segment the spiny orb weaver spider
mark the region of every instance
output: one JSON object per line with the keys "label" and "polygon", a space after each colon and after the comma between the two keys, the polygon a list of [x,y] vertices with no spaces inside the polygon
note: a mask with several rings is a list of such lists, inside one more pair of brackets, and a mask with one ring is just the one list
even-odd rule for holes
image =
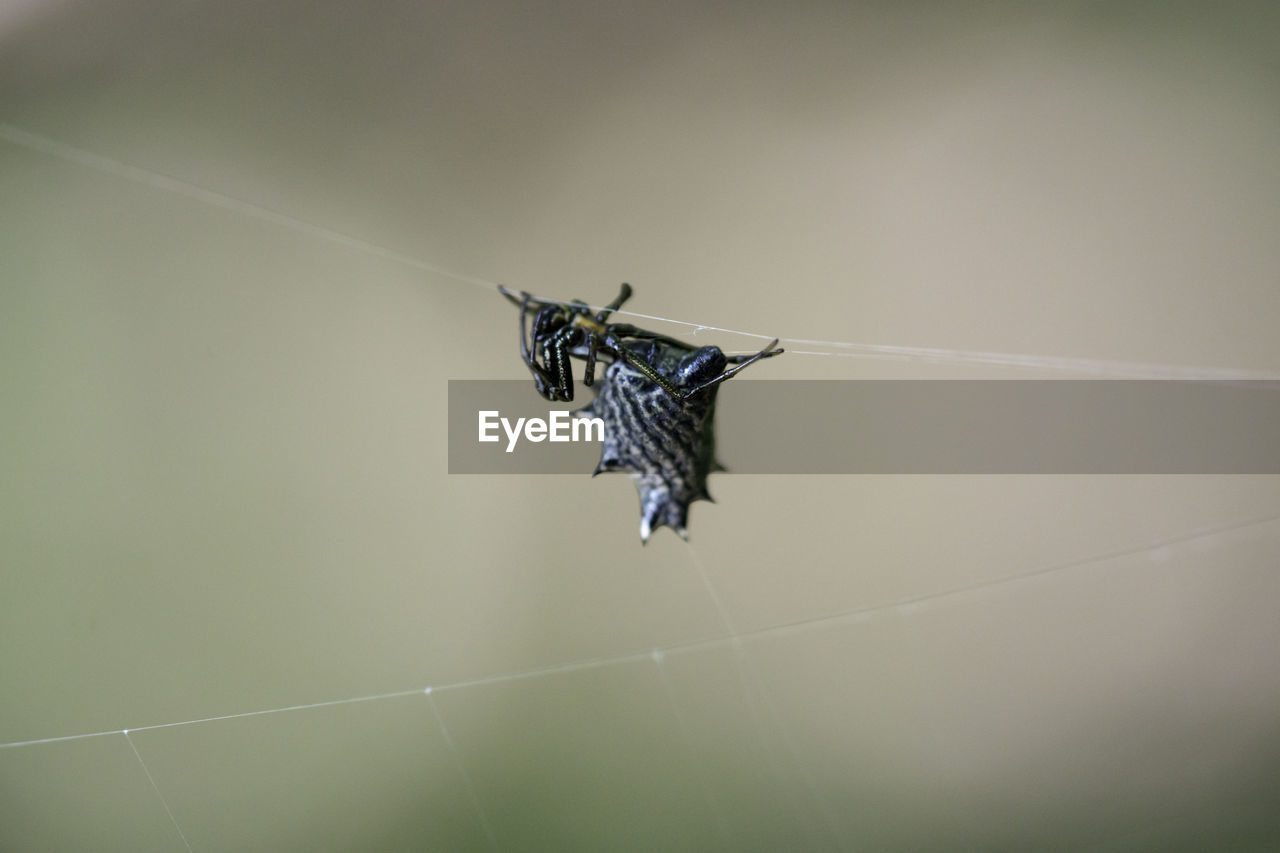
{"label": "spiny orb weaver spider", "polygon": [[[606,423],[602,458],[593,474],[617,470],[631,474],[641,498],[641,540],[646,543],[653,529],[665,525],[685,539],[688,507],[695,500],[712,500],[705,486],[709,472],[724,469],[714,458],[714,415],[716,394],[721,383],[754,362],[783,353],[776,339],[754,355],[727,356],[716,346],[697,347],[629,324],[605,322],[632,295],[631,287],[624,283],[618,296],[595,315],[584,302],[551,302],[499,287],[504,297],[520,307],[520,352],[541,396],[552,401],[573,401],[572,356],[585,360],[583,384],[592,387],[597,359],[611,362],[594,401],[575,415],[600,418]],[[526,317],[533,314],[530,344]]]}

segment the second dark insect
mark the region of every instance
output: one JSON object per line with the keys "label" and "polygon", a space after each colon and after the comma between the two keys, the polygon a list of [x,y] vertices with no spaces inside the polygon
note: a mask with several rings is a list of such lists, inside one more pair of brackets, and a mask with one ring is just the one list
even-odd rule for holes
{"label": "second dark insect", "polygon": [[[568,303],[539,300],[524,291],[518,294],[500,285],[499,290],[510,301],[520,307],[520,341],[522,358],[534,377],[536,388],[543,397],[552,401],[573,401],[574,395],[571,356],[585,360],[583,384],[593,386],[596,362],[601,357],[623,361],[675,399],[688,399],[726,380],[755,361],[782,353],[775,340],[755,355],[726,357],[717,347],[696,348],[670,337],[641,329],[631,324],[607,323],[608,316],[622,306],[632,294],[631,286],[623,282],[618,297],[593,315],[590,306],[576,300]],[[695,354],[695,361],[688,366],[687,374],[706,378],[694,385],[675,383],[652,362],[652,349],[636,346],[643,342],[654,342]],[[531,331],[526,317],[533,313]]]}

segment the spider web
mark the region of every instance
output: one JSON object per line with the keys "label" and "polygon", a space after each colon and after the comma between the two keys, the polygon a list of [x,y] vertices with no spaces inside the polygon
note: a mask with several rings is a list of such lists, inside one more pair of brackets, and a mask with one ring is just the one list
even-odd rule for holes
{"label": "spider web", "polygon": [[[474,674],[429,684],[405,684],[402,689],[170,721],[133,720],[123,727],[90,732],[72,731],[0,744],[0,755],[113,738],[125,744],[180,844],[190,851],[210,844],[191,832],[170,794],[175,786],[174,753],[166,754],[163,742],[143,743],[143,735],[278,716],[299,717],[325,709],[390,704],[409,699],[436,730],[452,770],[438,772],[457,781],[476,831],[461,837],[497,848],[512,844],[496,815],[502,804],[493,802],[493,786],[481,787],[475,780],[476,759],[452,732],[459,720],[438,704],[441,698],[492,688],[589,672],[650,667],[661,688],[678,743],[693,749],[705,733],[691,716],[687,677],[671,673],[673,662],[708,652],[727,656],[733,695],[752,741],[776,743],[778,749],[762,750],[760,761],[793,824],[803,827],[812,846],[848,845],[837,794],[831,790],[828,776],[813,769],[809,739],[791,709],[780,707],[775,671],[760,664],[782,638],[813,636],[882,619],[914,619],[958,604],[967,605],[1028,584],[1046,584],[1056,578],[1116,569],[1134,563],[1148,566],[1245,547],[1268,550],[1275,542],[1280,513],[1242,517],[1116,547],[1104,547],[1066,561],[1012,566],[1004,573],[848,609],[747,628],[739,628],[697,544],[684,551],[720,627],[714,635],[604,656],[569,660],[503,672]],[[497,282],[461,273],[230,196],[105,157],[8,125],[0,125],[0,137],[9,143],[325,241],[435,277],[493,290]],[[1256,371],[912,347],[781,337],[790,354],[811,357],[902,360],[923,363],[968,364],[1104,376],[1159,378],[1275,378]],[[695,765],[690,785],[704,804],[698,811],[717,843],[733,844],[735,826],[743,819],[721,777]],[[773,336],[625,311],[618,314],[681,327],[694,335],[709,332],[767,339]],[[170,773],[153,773],[156,761],[164,762]]]}
{"label": "spider web", "polygon": [[[787,337],[779,338],[792,355],[838,357],[986,365],[1014,368],[1046,370],[1120,378],[1226,380],[1280,379],[1276,373],[1232,368],[1156,364],[1009,353],[986,352]],[[462,273],[312,223],[193,184],[134,166],[0,122],[0,138],[17,145],[157,189],[173,193],[295,231],[419,271],[493,290],[500,286],[498,281]],[[776,336],[630,311],[624,308],[613,313],[688,329],[694,336],[706,332],[724,333],[768,341]],[[555,297],[533,294],[535,298],[555,302]],[[596,311],[604,309],[602,305],[589,306]]]}

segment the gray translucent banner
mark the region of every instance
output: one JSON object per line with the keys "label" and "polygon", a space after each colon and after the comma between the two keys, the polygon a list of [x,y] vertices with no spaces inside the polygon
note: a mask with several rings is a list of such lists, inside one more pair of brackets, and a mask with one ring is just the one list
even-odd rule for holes
{"label": "gray translucent banner", "polygon": [[[755,474],[1280,474],[1280,382],[1135,381],[840,381],[772,381],[735,378],[721,386],[716,417],[717,456],[731,472]],[[553,405],[539,396],[528,379],[493,381],[449,380],[449,472],[455,474],[575,474],[592,472],[601,454],[598,441],[530,441],[522,430],[514,444],[497,417],[514,427],[520,417],[550,422],[591,402],[591,390],[578,386],[579,401]],[[492,412],[488,434],[499,440],[480,443],[480,412]],[[563,421],[557,434],[570,437]]]}

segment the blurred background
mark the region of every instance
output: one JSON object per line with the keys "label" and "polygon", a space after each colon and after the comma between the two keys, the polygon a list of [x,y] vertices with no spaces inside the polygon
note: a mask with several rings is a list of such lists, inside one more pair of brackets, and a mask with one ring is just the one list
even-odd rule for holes
{"label": "blurred background", "polygon": [[[664,529],[640,547],[636,494],[628,478],[448,476],[445,438],[447,379],[522,378],[512,310],[490,283],[599,304],[632,282],[634,312],[780,338],[792,353],[752,368],[754,378],[1020,378],[1109,374],[975,364],[964,351],[1280,373],[1280,8],[1272,3],[616,3],[6,0],[0,15],[0,674],[0,803],[0,850],[811,849],[1272,849],[1280,842],[1279,483],[1276,477],[713,477],[716,504],[694,505],[688,545]],[[639,319],[639,325],[733,350],[758,350],[761,339]],[[881,359],[817,341],[954,350],[950,357]]]}

